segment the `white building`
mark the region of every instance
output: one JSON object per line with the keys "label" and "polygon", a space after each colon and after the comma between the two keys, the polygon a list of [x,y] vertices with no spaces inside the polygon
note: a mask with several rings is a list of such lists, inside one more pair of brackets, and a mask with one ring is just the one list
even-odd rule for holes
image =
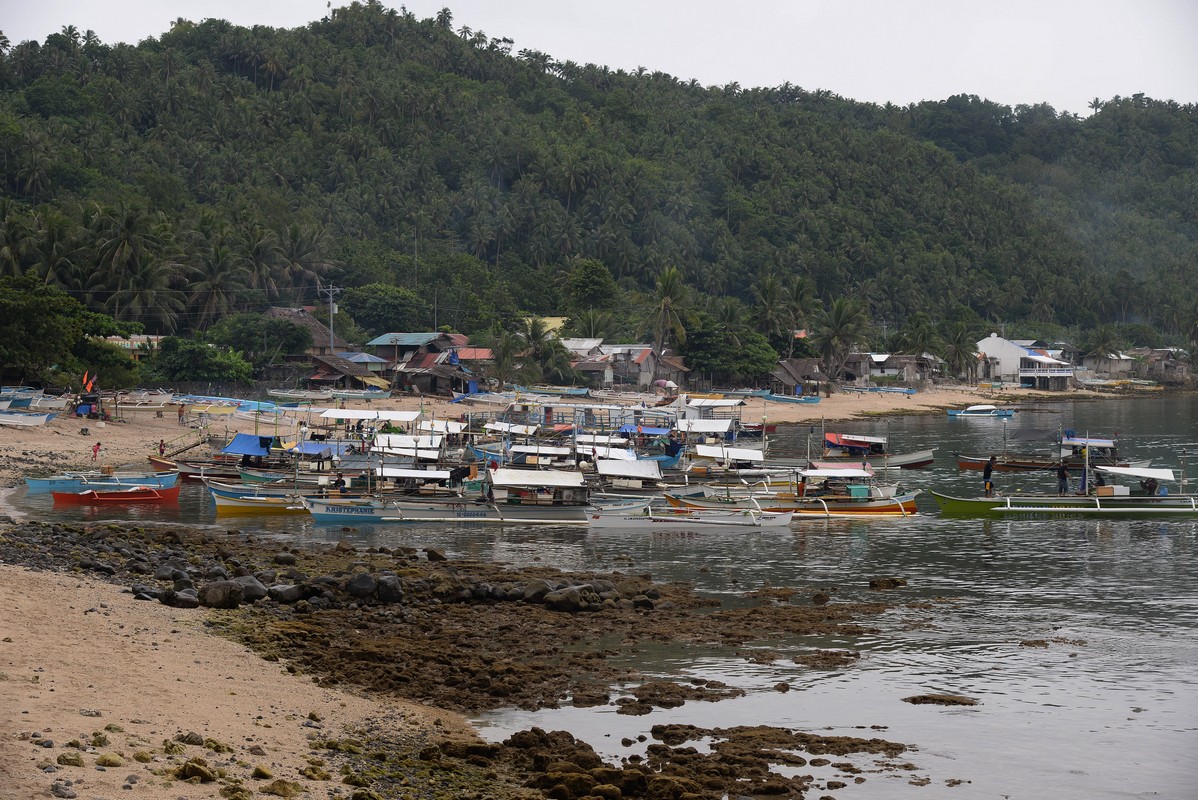
{"label": "white building", "polygon": [[984,380],[999,381],[1027,385],[1043,390],[1065,390],[1073,384],[1075,366],[1052,351],[1047,343],[1036,340],[1008,340],[993,332],[990,336],[977,342],[981,365],[980,378]]}

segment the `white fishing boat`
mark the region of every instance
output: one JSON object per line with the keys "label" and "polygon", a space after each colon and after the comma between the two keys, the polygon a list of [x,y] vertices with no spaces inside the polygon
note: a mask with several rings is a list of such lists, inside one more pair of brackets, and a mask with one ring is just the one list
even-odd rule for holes
{"label": "white fishing boat", "polygon": [[689,530],[719,528],[787,528],[793,519],[793,511],[772,512],[755,509],[718,510],[656,507],[649,503],[635,503],[626,505],[596,506],[589,509],[588,520],[591,526],[597,528],[629,530]]}
{"label": "white fishing boat", "polygon": [[329,390],[274,389],[270,389],[267,393],[273,397],[290,401],[295,402],[327,401],[333,399],[333,393]]}
{"label": "white fishing boat", "polygon": [[354,399],[361,400],[384,399],[390,396],[390,392],[382,389],[334,389],[330,392],[332,397],[338,399]]}
{"label": "white fishing boat", "polygon": [[57,415],[54,413],[27,413],[18,411],[6,410],[0,412],[0,425],[16,427],[32,427],[43,426]]}

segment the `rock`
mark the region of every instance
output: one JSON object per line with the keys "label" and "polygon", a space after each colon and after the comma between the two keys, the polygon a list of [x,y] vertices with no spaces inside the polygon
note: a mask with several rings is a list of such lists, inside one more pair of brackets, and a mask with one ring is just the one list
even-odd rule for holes
{"label": "rock", "polygon": [[243,600],[248,603],[252,603],[269,596],[268,590],[264,584],[255,577],[247,574],[234,578],[234,581],[240,585],[242,589]]}
{"label": "rock", "polygon": [[827,592],[818,591],[812,597],[812,603],[816,605],[826,605],[830,600],[830,596]]}
{"label": "rock", "polygon": [[268,593],[271,598],[277,602],[290,604],[295,603],[304,598],[305,594],[304,587],[300,585],[290,584],[276,584],[268,588]]}
{"label": "rock", "polygon": [[200,604],[199,598],[193,589],[186,589],[179,591],[173,589],[164,591],[160,594],[159,599],[160,603],[176,608],[191,609],[198,608]]}
{"label": "rock", "polygon": [[443,562],[448,560],[447,557],[442,549],[433,547],[423,549],[429,562]]}
{"label": "rock", "polygon": [[58,765],[65,766],[71,766],[80,767],[84,766],[82,755],[78,752],[73,751],[71,752],[65,752],[58,755],[56,761]]}
{"label": "rock", "polygon": [[298,560],[296,555],[288,552],[279,552],[274,555],[273,560],[274,563],[284,566],[293,566],[297,564]]}
{"label": "rock", "polygon": [[70,800],[77,797],[77,794],[68,786],[62,783],[56,782],[51,786],[51,794],[55,797]]}
{"label": "rock", "polygon": [[106,767],[117,767],[122,766],[125,762],[120,756],[115,753],[105,753],[98,757],[96,763],[97,766]]}
{"label": "rock", "polygon": [[195,779],[202,783],[212,782],[216,780],[216,773],[208,767],[207,763],[204,759],[196,757],[189,760],[178,768],[176,773],[180,780],[190,780]]}
{"label": "rock", "polygon": [[227,609],[234,609],[239,607],[243,599],[243,592],[241,584],[235,581],[227,580],[222,580],[207,584],[199,591],[199,599],[202,605],[210,608]]}
{"label": "rock", "polygon": [[906,578],[874,578],[869,580],[869,587],[874,590],[888,590],[897,588],[908,585]]}
{"label": "rock", "polygon": [[961,706],[972,706],[977,705],[977,701],[971,698],[957,695],[941,694],[924,694],[902,698],[903,702],[914,704],[927,704]]}
{"label": "rock", "polygon": [[405,596],[401,581],[398,576],[392,575],[384,575],[378,579],[377,593],[377,597],[380,602],[387,603],[402,603]]}
{"label": "rock", "polygon": [[352,597],[361,599],[375,596],[378,586],[378,580],[368,573],[357,573],[350,578],[345,584],[345,591]]}
{"label": "rock", "polygon": [[522,599],[527,602],[542,602],[545,596],[549,593],[554,590],[554,586],[544,579],[535,579],[528,582],[525,586],[522,595]]}

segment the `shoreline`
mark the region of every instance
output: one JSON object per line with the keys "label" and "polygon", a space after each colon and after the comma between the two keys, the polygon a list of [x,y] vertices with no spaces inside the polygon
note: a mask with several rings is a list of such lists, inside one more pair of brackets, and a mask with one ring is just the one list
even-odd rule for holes
{"label": "shoreline", "polygon": [[[201,433],[196,414],[188,412],[188,426],[181,426],[174,411],[169,409],[161,418],[149,413],[128,412],[124,419],[108,421],[101,428],[95,421],[58,416],[43,427],[0,427],[0,487],[20,486],[25,474],[50,474],[67,470],[84,470],[104,467],[149,469],[148,455],[157,454],[160,440],[166,443],[168,454],[180,445],[197,440]],[[771,402],[755,397],[746,398],[740,413],[744,422],[780,425],[849,421],[887,416],[928,415],[981,402],[1013,406],[1028,403],[1118,399],[1125,396],[1078,390],[1057,393],[1018,389],[979,392],[975,387],[949,387],[927,390],[914,395],[891,393],[838,393],[815,404],[794,404]],[[405,410],[424,410],[427,419],[456,419],[480,408],[451,402],[443,398],[407,396],[374,401],[346,401],[347,409]],[[230,415],[212,415],[207,431],[214,434],[253,433],[262,426]],[[92,458],[92,448],[97,443],[102,444],[96,460]]]}

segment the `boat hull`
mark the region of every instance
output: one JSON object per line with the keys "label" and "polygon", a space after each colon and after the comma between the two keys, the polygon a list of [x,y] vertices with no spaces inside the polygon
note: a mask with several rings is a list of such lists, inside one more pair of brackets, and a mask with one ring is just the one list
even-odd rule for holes
{"label": "boat hull", "polygon": [[643,506],[636,509],[621,508],[611,509],[592,508],[589,521],[591,526],[596,528],[628,530],[684,530],[732,528],[788,528],[793,518],[793,512],[769,512],[752,509],[734,510],[657,509]]}
{"label": "boat hull", "polygon": [[714,497],[695,495],[665,494],[667,501],[674,507],[705,509],[747,509],[758,508],[763,511],[778,512],[792,511],[796,517],[849,517],[870,518],[915,516],[918,512],[915,501],[916,493],[912,492],[888,497],[855,498],[838,495],[816,496],[800,496],[785,494],[749,496]]}
{"label": "boat hull", "polygon": [[[1003,472],[1055,471],[1060,464],[1060,459],[1055,460],[1046,456],[997,454],[994,469]],[[963,454],[955,454],[959,470],[971,470],[984,471],[990,456],[975,456]],[[1091,457],[1089,461],[1090,466],[1106,466],[1127,467],[1148,466],[1149,461],[1131,462],[1125,460],[1096,457]],[[1084,467],[1083,457],[1077,456],[1063,459],[1070,470],[1080,470]]]}
{"label": "boat hull", "polygon": [[961,498],[932,491],[932,495],[939,507],[942,515],[948,517],[965,517],[1043,519],[1066,517],[1131,518],[1166,518],[1185,517],[1198,518],[1198,495],[1131,496],[1100,497],[1089,495],[1073,495],[1067,496],[1033,495]]}
{"label": "boat hull", "polygon": [[293,495],[276,496],[270,495],[233,497],[213,494],[217,516],[236,515],[299,515],[306,514],[308,510],[299,496]]}
{"label": "boat hull", "polygon": [[135,487],[103,491],[91,490],[80,492],[51,492],[55,505],[115,505],[138,504],[162,504],[177,503],[180,487],[175,486],[170,488],[144,487]]}
{"label": "boat hull", "polygon": [[174,471],[147,474],[115,474],[91,473],[67,474],[45,478],[25,478],[28,495],[47,494],[55,491],[64,492],[77,492],[91,489],[122,488],[138,486],[150,486],[168,488],[175,486],[180,475]]}
{"label": "boat hull", "polygon": [[870,455],[864,458],[842,451],[826,450],[821,460],[849,465],[858,465],[864,461],[875,468],[917,469],[931,465],[934,461],[935,448],[907,453],[902,453],[883,455]]}
{"label": "boat hull", "polygon": [[335,524],[363,524],[417,522],[443,522],[497,524],[514,524],[583,525],[588,523],[587,507],[583,505],[543,505],[520,503],[491,503],[479,500],[462,499],[455,501],[431,502],[427,500],[317,500],[308,498],[304,501],[315,522]]}

